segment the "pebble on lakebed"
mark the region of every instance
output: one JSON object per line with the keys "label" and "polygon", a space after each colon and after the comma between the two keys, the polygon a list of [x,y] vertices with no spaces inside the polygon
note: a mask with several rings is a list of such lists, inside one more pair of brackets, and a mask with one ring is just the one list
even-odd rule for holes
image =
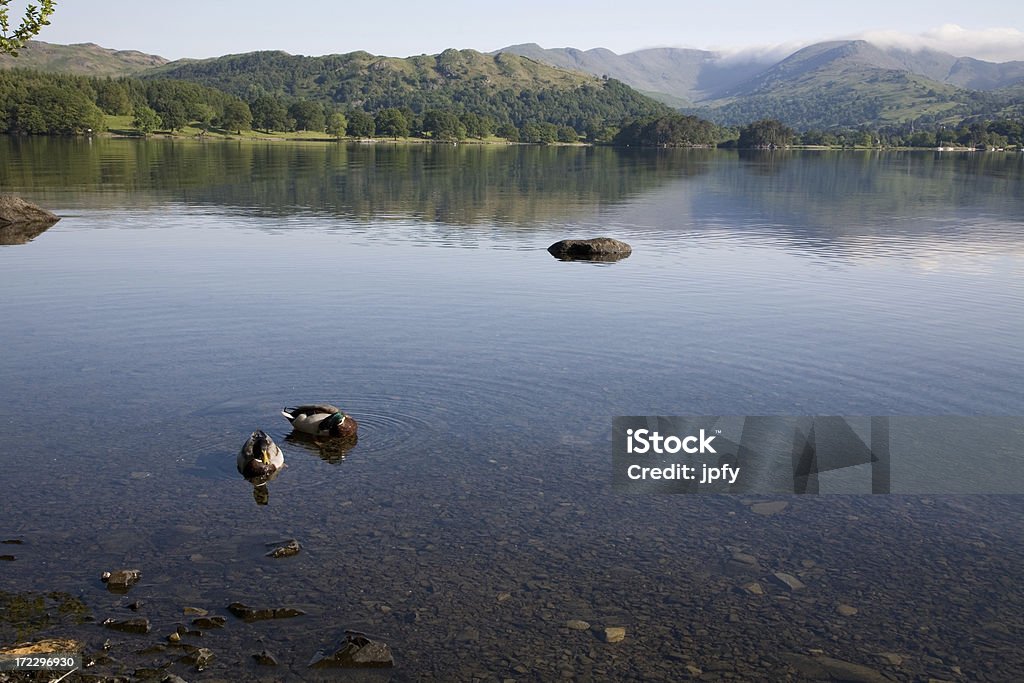
{"label": "pebble on lakebed", "polygon": [[605,627],[600,634],[603,641],[607,643],[615,643],[620,642],[625,639],[626,633],[625,627]]}

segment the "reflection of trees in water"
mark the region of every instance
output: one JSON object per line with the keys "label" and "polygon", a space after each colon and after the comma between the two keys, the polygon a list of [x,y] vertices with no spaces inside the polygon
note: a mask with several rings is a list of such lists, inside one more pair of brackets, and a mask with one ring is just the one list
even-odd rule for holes
{"label": "reflection of trees in water", "polygon": [[1007,232],[1001,223],[1018,220],[1024,201],[1024,162],[1019,155],[995,154],[945,154],[930,152],[811,152],[778,150],[742,152],[735,162],[718,164],[706,180],[708,191],[697,193],[692,206],[694,215],[714,217],[720,225],[750,226],[817,251],[842,251],[849,242],[859,242],[858,251],[875,238],[904,237],[914,239],[925,236],[942,240],[959,240],[968,234],[978,243],[980,230],[990,229],[973,219],[982,214],[994,217],[995,228],[984,239],[1018,242],[1019,236]]}
{"label": "reflection of trees in water", "polygon": [[404,217],[459,226],[489,223],[529,225],[542,220],[563,219],[637,196],[679,176],[707,172],[700,154],[620,152],[609,148],[492,145],[252,143],[100,139],[90,142],[9,138],[0,142],[4,156],[18,162],[0,170],[0,184],[24,188],[37,193],[82,191],[84,203],[93,200],[84,191],[124,192],[126,205],[161,204],[172,198],[192,204],[211,204],[282,215],[308,210],[358,219]]}
{"label": "reflection of trees in water", "polygon": [[[49,205],[148,207],[173,203],[284,217],[303,211],[361,221],[411,220],[443,230],[446,240],[464,237],[463,228],[494,226],[500,232],[583,219],[612,206],[639,205],[638,197],[659,195],[643,220],[630,226],[630,231],[677,229],[680,216],[690,216],[694,230],[745,230],[750,226],[817,249],[842,247],[847,240],[894,234],[932,234],[944,238],[979,229],[972,224],[950,226],[948,220],[982,213],[1017,220],[1024,197],[1024,159],[1023,155],[978,153],[791,151],[727,151],[482,145],[270,143],[216,141],[26,138],[0,136],[0,186],[28,193]],[[288,229],[282,220],[273,227]]]}

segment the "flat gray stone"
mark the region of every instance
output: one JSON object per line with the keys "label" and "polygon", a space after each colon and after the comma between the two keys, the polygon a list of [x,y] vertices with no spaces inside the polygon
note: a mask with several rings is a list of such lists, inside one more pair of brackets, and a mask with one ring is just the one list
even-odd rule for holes
{"label": "flat gray stone", "polygon": [[781,586],[791,591],[795,591],[800,590],[806,587],[798,578],[790,574],[782,572],[776,572],[771,575],[774,581]]}

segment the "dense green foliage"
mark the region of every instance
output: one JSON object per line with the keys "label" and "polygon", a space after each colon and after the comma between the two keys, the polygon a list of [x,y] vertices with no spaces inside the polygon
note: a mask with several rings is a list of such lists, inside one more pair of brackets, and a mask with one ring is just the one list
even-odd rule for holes
{"label": "dense green foliage", "polygon": [[17,70],[0,71],[0,132],[32,134],[77,134],[106,129],[104,115],[132,115],[140,132],[146,133],[156,129],[177,130],[191,123],[237,129],[249,127],[248,105],[237,98],[198,84],[170,80],[152,81],[100,78]]}
{"label": "dense green foliage", "polygon": [[30,72],[6,71],[0,73],[0,131],[9,131],[33,134],[71,134],[104,130],[104,114],[96,104],[96,90],[88,79],[72,76],[34,74]]}
{"label": "dense green foliage", "polygon": [[713,145],[721,139],[721,131],[713,124],[697,117],[674,114],[633,122],[627,125],[614,137],[614,144],[621,146],[649,146],[672,147],[701,146]]}
{"label": "dense green foliage", "polygon": [[797,144],[849,147],[915,147],[919,148],[960,147],[979,149],[1021,148],[1024,143],[1024,122],[1021,118],[989,120],[974,118],[968,118],[954,124],[934,124],[923,127],[917,122],[873,128],[865,127],[854,129],[834,129],[826,131],[815,129],[802,132],[796,140]]}
{"label": "dense green foliage", "polygon": [[50,24],[49,19],[55,8],[55,0],[39,0],[39,4],[27,4],[24,15],[13,30],[11,29],[9,11],[10,0],[0,0],[0,53],[7,53],[15,56],[21,48],[45,26]]}
{"label": "dense green foliage", "polygon": [[741,128],[737,144],[742,149],[769,149],[786,147],[791,145],[795,136],[794,131],[787,126],[776,120],[770,119],[764,119]]}

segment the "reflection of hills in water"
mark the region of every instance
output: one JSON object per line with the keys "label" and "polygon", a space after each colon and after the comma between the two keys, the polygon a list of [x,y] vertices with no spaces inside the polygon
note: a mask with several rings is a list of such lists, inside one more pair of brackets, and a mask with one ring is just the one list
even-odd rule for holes
{"label": "reflection of hills in water", "polygon": [[644,202],[631,208],[626,221],[635,226],[676,226],[677,233],[780,244],[796,251],[824,256],[912,255],[920,259],[937,250],[992,254],[1021,249],[1021,217],[1024,213],[1024,164],[1021,155],[991,154],[942,154],[930,152],[742,152],[721,158],[708,173],[654,190]]}
{"label": "reflection of hills in water", "polygon": [[[0,185],[20,187],[38,197],[59,190],[65,197],[79,189],[102,187],[109,193],[120,193],[124,206],[164,205],[169,200],[229,207],[283,216],[305,211],[322,212],[356,220],[406,218],[457,226],[485,223],[522,226],[590,213],[604,205],[624,202],[682,174],[705,172],[709,150],[683,158],[621,152],[606,148],[481,145],[286,143],[250,143],[104,139],[87,142],[43,139],[27,141],[9,138],[0,142],[4,157],[19,161],[0,171]],[[83,192],[75,197],[85,207],[97,197]]]}
{"label": "reflection of hills in water", "polygon": [[[418,144],[252,143],[98,139],[92,140],[0,138],[0,152],[8,162],[0,168],[0,186],[21,191],[54,206],[144,208],[174,204],[192,208],[206,206],[249,214],[289,217],[299,213],[325,214],[351,221],[340,225],[412,221],[437,229],[446,241],[466,242],[465,228],[483,226],[494,239],[525,229],[578,224],[631,239],[663,242],[722,235],[777,242],[817,255],[854,255],[889,249],[899,253],[962,241],[968,234],[973,245],[1018,249],[1020,216],[1024,214],[1024,158],[1018,154],[958,154],[923,152],[734,152],[703,150],[616,150],[608,148]],[[272,228],[288,230],[288,221],[277,221]]]}

